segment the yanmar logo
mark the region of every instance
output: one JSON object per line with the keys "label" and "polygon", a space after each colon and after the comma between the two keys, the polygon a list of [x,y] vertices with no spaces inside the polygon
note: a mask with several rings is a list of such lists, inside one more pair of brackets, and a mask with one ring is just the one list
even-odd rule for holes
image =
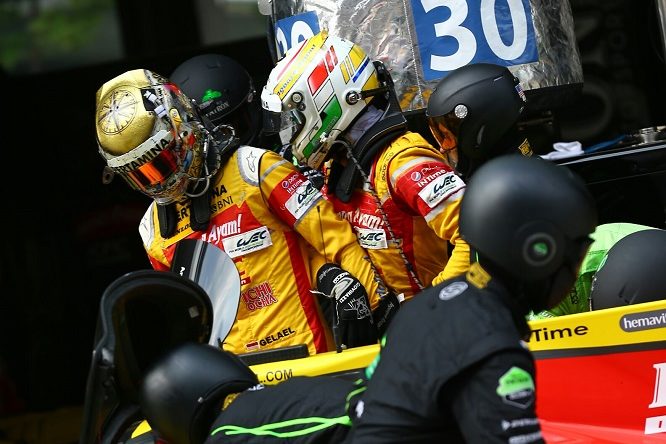
{"label": "yanmar logo", "polygon": [[653,329],[666,327],[666,310],[659,310],[655,311],[638,313],[634,313],[625,315],[620,318],[620,328],[626,332],[630,332]]}

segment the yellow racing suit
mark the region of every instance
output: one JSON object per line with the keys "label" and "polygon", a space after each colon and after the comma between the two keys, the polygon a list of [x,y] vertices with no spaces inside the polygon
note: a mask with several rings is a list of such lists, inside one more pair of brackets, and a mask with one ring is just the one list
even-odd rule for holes
{"label": "yellow racing suit", "polygon": [[[403,293],[407,300],[422,288],[437,284],[446,279],[464,273],[470,266],[469,245],[460,238],[458,228],[458,215],[465,184],[446,163],[441,153],[431,145],[418,133],[406,132],[377,153],[374,157],[368,177],[370,184],[355,188],[349,202],[343,202],[325,186],[326,197],[333,202],[336,211],[350,222],[356,231],[359,242],[368,252],[377,272],[381,275],[388,288],[397,294]],[[453,248],[449,258],[449,242]],[[327,169],[327,178],[331,175]]]}
{"label": "yellow racing suit", "polygon": [[236,321],[223,344],[223,349],[238,353],[306,343],[311,354],[333,350],[332,337],[311,289],[316,288],[317,267],[325,262],[337,263],[356,277],[365,287],[370,299],[376,298],[378,282],[366,254],[359,245],[349,224],[336,214],[332,206],[295,166],[274,152],[242,145],[223,165],[211,181],[210,222],[205,232],[193,231],[190,225],[190,201],[176,204],[178,219],[175,235],[164,239],[160,234],[156,203],[152,203],[141,222],[140,233],[153,268],[164,271],[170,268],[177,242],[185,238],[205,240],[223,249],[233,259],[241,279],[241,296]]}

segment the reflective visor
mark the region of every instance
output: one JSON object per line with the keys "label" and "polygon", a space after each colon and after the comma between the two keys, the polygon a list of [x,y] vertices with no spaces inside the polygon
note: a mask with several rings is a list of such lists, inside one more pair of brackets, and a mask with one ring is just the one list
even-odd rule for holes
{"label": "reflective visor", "polygon": [[452,111],[444,115],[427,118],[430,130],[440,146],[441,151],[447,151],[457,147],[457,138],[462,120],[455,116],[455,111]]}
{"label": "reflective visor", "polygon": [[136,148],[125,154],[108,160],[108,164],[116,174],[121,175],[132,188],[144,192],[152,192],[161,191],[171,183],[175,174],[180,171],[181,160],[179,156],[178,143],[179,139],[175,138],[172,132],[162,129]]}
{"label": "reflective visor", "polygon": [[162,186],[168,182],[170,177],[178,170],[178,159],[172,150],[164,150],[149,162],[143,165],[134,170],[129,171],[125,174],[125,178],[133,187],[143,191],[149,190],[158,187]]}

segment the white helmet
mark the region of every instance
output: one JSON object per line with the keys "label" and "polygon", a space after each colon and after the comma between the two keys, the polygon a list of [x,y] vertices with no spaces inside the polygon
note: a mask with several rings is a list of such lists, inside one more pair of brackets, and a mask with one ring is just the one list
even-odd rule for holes
{"label": "white helmet", "polygon": [[362,48],[350,41],[334,36],[322,31],[289,50],[271,72],[261,95],[264,112],[264,130],[268,133],[279,133],[283,143],[291,143],[293,153],[297,160],[318,169],[328,157],[331,146],[340,135],[367,106],[371,99],[365,92],[378,88],[380,83],[375,66]]}

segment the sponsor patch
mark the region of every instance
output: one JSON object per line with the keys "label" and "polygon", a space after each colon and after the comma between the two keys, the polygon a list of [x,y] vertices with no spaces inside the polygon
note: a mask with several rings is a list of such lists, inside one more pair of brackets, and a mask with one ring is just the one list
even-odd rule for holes
{"label": "sponsor patch", "polygon": [[269,232],[267,226],[263,226],[256,229],[223,239],[223,244],[225,252],[232,258],[258,251],[268,247],[272,245],[272,240]]}
{"label": "sponsor patch", "polygon": [[626,332],[630,332],[662,328],[666,327],[666,310],[658,310],[654,311],[632,313],[624,315],[620,318],[620,328]]}
{"label": "sponsor patch", "polygon": [[464,188],[465,184],[460,178],[453,173],[449,173],[440,176],[424,187],[419,193],[419,197],[431,208],[433,208],[448,197],[457,190]]}
{"label": "sponsor patch", "polygon": [[305,181],[295,190],[293,195],[286,202],[285,206],[289,212],[293,215],[296,220],[299,220],[314,204],[321,196],[321,194],[309,181]]}
{"label": "sponsor patch", "polygon": [[512,405],[516,407],[524,409],[531,405],[534,401],[534,394],[535,386],[531,374],[523,369],[515,366],[511,368],[499,378],[496,392],[502,399],[504,403]]}
{"label": "sponsor patch", "polygon": [[249,289],[241,294],[241,300],[248,311],[253,311],[261,309],[276,303],[278,302],[277,298],[274,295],[272,288],[268,282],[263,282]]}
{"label": "sponsor patch", "polygon": [[444,301],[449,300],[461,294],[468,288],[468,284],[465,282],[455,282],[448,285],[441,290],[439,294],[439,299]]}
{"label": "sponsor patch", "polygon": [[291,195],[298,189],[298,187],[305,183],[302,177],[298,173],[294,172],[284,179],[281,183],[282,188],[286,191]]}
{"label": "sponsor patch", "polygon": [[357,236],[359,243],[363,248],[370,249],[384,249],[388,248],[387,237],[385,231],[381,229],[377,229],[357,228]]}

